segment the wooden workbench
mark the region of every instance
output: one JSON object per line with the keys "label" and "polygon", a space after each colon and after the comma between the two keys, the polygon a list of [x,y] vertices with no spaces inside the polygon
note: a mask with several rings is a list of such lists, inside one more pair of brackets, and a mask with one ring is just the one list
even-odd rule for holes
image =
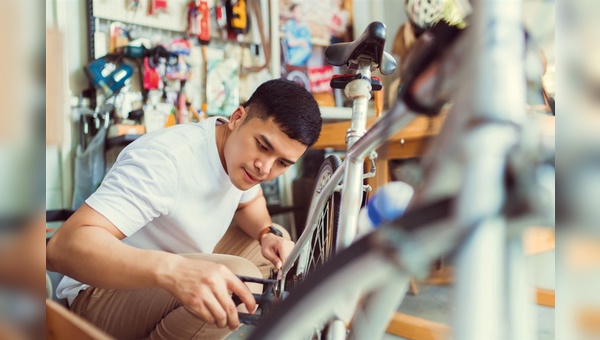
{"label": "wooden workbench", "polygon": [[[388,161],[394,159],[403,159],[419,157],[423,156],[429,143],[440,131],[446,116],[448,112],[444,112],[433,118],[422,116],[417,118],[397,133],[385,144],[377,150],[379,157],[376,162],[377,170],[377,175],[368,182],[373,188],[373,193],[379,187],[391,180],[389,172]],[[331,148],[337,150],[346,150],[346,144],[345,142],[346,132],[350,126],[350,121],[340,121],[342,122],[327,123],[323,124],[321,135],[313,147],[317,149]],[[532,115],[539,122],[543,138],[554,141],[555,133],[555,117],[550,115],[537,113]],[[376,121],[376,117],[367,119],[367,127],[369,127]]]}

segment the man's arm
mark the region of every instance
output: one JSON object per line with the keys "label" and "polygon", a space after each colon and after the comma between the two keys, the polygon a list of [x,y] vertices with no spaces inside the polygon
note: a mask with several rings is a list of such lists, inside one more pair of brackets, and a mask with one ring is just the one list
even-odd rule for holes
{"label": "man's arm", "polygon": [[271,219],[267,209],[265,198],[261,189],[255,198],[251,201],[240,205],[234,216],[235,223],[248,235],[252,238],[260,242],[262,255],[274,264],[277,269],[281,268],[284,262],[294,245],[292,241],[283,238],[270,233],[263,234],[260,240],[257,238],[262,230],[272,225]]}
{"label": "man's arm", "polygon": [[208,323],[215,323],[221,327],[228,326],[233,329],[239,325],[236,308],[228,293],[228,289],[238,295],[250,311],[255,310],[255,302],[249,289],[225,266],[210,262],[189,259],[179,255],[166,252],[140,249],[127,245],[121,241],[125,236],[113,223],[84,203],[64,224],[52,237],[47,246],[47,266],[49,270],[60,272],[68,276],[96,287],[122,289],[160,287],[170,292],[181,302],[195,312]]}

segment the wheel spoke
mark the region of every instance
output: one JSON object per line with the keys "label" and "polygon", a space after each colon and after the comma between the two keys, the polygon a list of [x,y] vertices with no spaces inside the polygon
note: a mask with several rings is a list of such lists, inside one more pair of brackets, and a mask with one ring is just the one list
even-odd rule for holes
{"label": "wheel spoke", "polygon": [[331,227],[334,222],[334,217],[333,213],[334,205],[333,198],[330,198],[319,217],[317,227],[313,236],[312,249],[309,261],[308,269],[312,270],[325,262],[328,258],[333,248],[331,231]]}
{"label": "wheel spoke", "polygon": [[[316,220],[316,225],[312,236],[310,237],[311,241],[307,251],[308,255],[305,259],[303,272],[298,274],[307,274],[328,261],[334,249],[336,226],[339,210],[338,204],[339,196],[338,192],[331,192],[326,199],[323,206],[320,210]],[[329,183],[331,176],[340,164],[335,158],[331,158],[320,169],[316,187],[314,199],[316,199],[321,195],[325,194],[322,189]]]}

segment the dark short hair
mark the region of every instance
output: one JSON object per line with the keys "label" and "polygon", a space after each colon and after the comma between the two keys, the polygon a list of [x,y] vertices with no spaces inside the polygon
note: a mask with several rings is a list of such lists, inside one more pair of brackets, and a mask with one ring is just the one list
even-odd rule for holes
{"label": "dark short hair", "polygon": [[243,104],[243,108],[247,108],[248,118],[259,118],[263,120],[267,120],[272,117],[274,121],[287,136],[309,147],[313,145],[318,139],[322,125],[322,119],[318,104],[310,93],[302,86],[292,81],[281,78],[267,81],[259,86],[247,102]]}

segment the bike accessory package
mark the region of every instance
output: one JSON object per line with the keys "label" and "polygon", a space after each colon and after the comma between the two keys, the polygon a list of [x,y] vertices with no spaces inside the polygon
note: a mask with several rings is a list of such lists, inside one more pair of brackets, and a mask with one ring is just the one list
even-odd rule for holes
{"label": "bike accessory package", "polygon": [[248,32],[250,23],[247,8],[246,0],[227,0],[225,6],[226,10],[226,14],[228,25],[228,30],[234,37],[240,34],[245,34]]}
{"label": "bike accessory package", "polygon": [[84,67],[84,72],[94,87],[103,91],[107,98],[113,95],[124,86],[127,80],[133,75],[134,71],[133,67],[127,64],[116,65],[108,61],[105,56],[91,62]]}
{"label": "bike accessory package", "polygon": [[220,60],[208,60],[207,85],[207,110],[210,115],[220,115],[229,116],[235,111],[239,104],[239,65],[238,60],[231,58]]}

